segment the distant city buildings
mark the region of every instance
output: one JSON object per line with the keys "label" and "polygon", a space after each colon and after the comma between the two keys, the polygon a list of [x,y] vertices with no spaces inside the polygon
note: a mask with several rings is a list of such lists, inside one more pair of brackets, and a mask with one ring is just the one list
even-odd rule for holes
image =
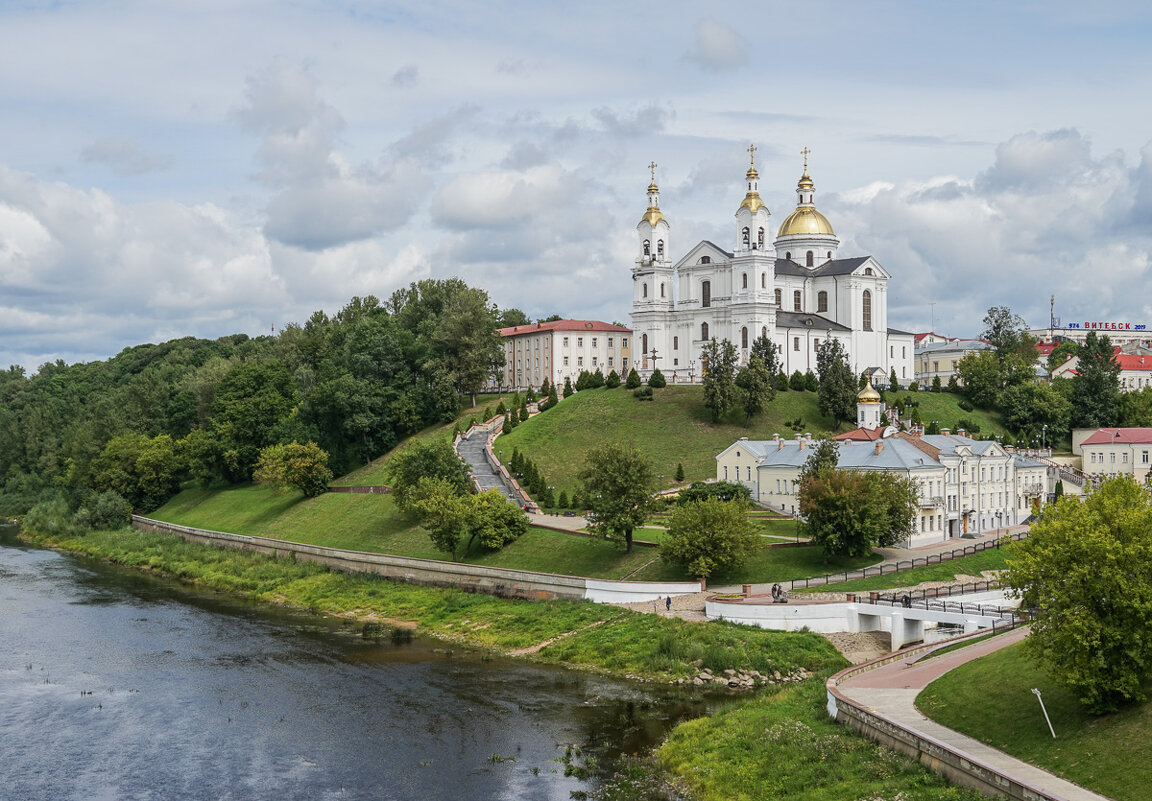
{"label": "distant city buildings", "polygon": [[1093,478],[1101,479],[1119,476],[1130,476],[1140,484],[1146,480],[1152,465],[1152,428],[1101,428],[1097,429],[1078,429],[1073,432],[1073,454],[1081,456],[1082,472]]}
{"label": "distant city buildings", "polygon": [[946,338],[936,334],[917,335],[917,343],[915,351],[915,379],[922,389],[931,385],[934,378],[939,377],[943,385],[947,385],[954,375],[962,383],[956,369],[959,363],[969,353],[990,349],[991,344],[979,339],[966,339]]}

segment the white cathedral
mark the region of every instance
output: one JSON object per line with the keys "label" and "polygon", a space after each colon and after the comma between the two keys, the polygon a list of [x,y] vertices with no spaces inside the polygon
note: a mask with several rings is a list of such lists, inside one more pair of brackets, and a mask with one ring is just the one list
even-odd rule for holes
{"label": "white cathedral", "polygon": [[886,384],[893,369],[902,386],[913,379],[913,334],[887,328],[888,274],[872,256],[840,258],[839,241],[829,220],[814,207],[814,181],[808,176],[807,149],[803,151],[805,168],[797,186],[798,205],[771,236],[770,211],[759,196],[754,146],[748,148],[753,160],[746,174],[747,192],[736,211],[731,252],[707,240],[699,242],[674,264],[670,257],[670,226],[660,207],[653,163],[647,210],[638,225],[638,252],[633,269],[634,295],[632,308],[633,362],[644,379],[658,367],[670,382],[700,381],[702,348],[712,339],[730,339],[745,364],[756,337],[765,336],[775,345],[785,373],[816,371],[816,347],[827,337],[841,339],[856,375],[869,370]]}

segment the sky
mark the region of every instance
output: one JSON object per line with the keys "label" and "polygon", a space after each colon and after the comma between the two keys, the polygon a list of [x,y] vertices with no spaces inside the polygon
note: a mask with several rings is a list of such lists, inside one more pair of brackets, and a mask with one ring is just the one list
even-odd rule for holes
{"label": "sky", "polygon": [[260,335],[369,294],[385,299],[414,280],[459,276],[502,308],[628,323],[636,233],[654,160],[674,259],[703,238],[731,248],[750,144],[755,143],[761,193],[777,225],[793,207],[805,147],[820,209],[837,229],[841,256],[873,255],[889,273],[889,326],[975,337],[990,306],[1007,305],[1033,326],[1047,326],[1052,293],[1061,320],[1152,323],[1149,271],[1152,245],[1152,5],[1142,2],[825,1],[728,4],[676,2],[373,2],[200,0],[196,3],[0,0],[0,366],[102,360],[129,346],[187,336]]}

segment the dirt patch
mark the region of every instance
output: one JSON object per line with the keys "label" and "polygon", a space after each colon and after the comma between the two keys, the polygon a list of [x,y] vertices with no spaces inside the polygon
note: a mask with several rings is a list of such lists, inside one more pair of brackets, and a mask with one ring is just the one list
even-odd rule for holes
{"label": "dirt patch", "polygon": [[876,631],[859,633],[826,633],[822,635],[831,642],[843,656],[853,664],[859,664],[891,653],[891,635],[887,632]]}

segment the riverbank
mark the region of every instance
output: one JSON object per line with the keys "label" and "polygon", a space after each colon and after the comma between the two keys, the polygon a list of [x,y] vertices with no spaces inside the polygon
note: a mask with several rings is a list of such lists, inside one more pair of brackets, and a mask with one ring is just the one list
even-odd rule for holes
{"label": "riverbank", "polygon": [[[380,625],[409,628],[456,644],[584,670],[591,670],[643,681],[688,684],[705,669],[720,676],[727,670],[786,676],[802,668],[813,679],[760,689],[718,714],[681,725],[656,753],[659,768],[683,782],[700,800],[787,797],[835,800],[850,786],[854,797],[932,801],[939,798],[974,799],[979,797],[949,786],[925,769],[837,726],[823,711],[823,678],[847,663],[824,638],[811,633],[770,631],[716,622],[703,624],[584,602],[508,600],[460,591],[395,583],[368,576],[340,574],[315,565],[192,544],[171,537],[128,530],[53,537],[24,532],[22,538],[33,543],[163,575],[204,588],[363,623],[378,634]],[[658,780],[656,763],[641,759],[631,768]],[[820,771],[797,772],[798,766],[817,764]]]}

